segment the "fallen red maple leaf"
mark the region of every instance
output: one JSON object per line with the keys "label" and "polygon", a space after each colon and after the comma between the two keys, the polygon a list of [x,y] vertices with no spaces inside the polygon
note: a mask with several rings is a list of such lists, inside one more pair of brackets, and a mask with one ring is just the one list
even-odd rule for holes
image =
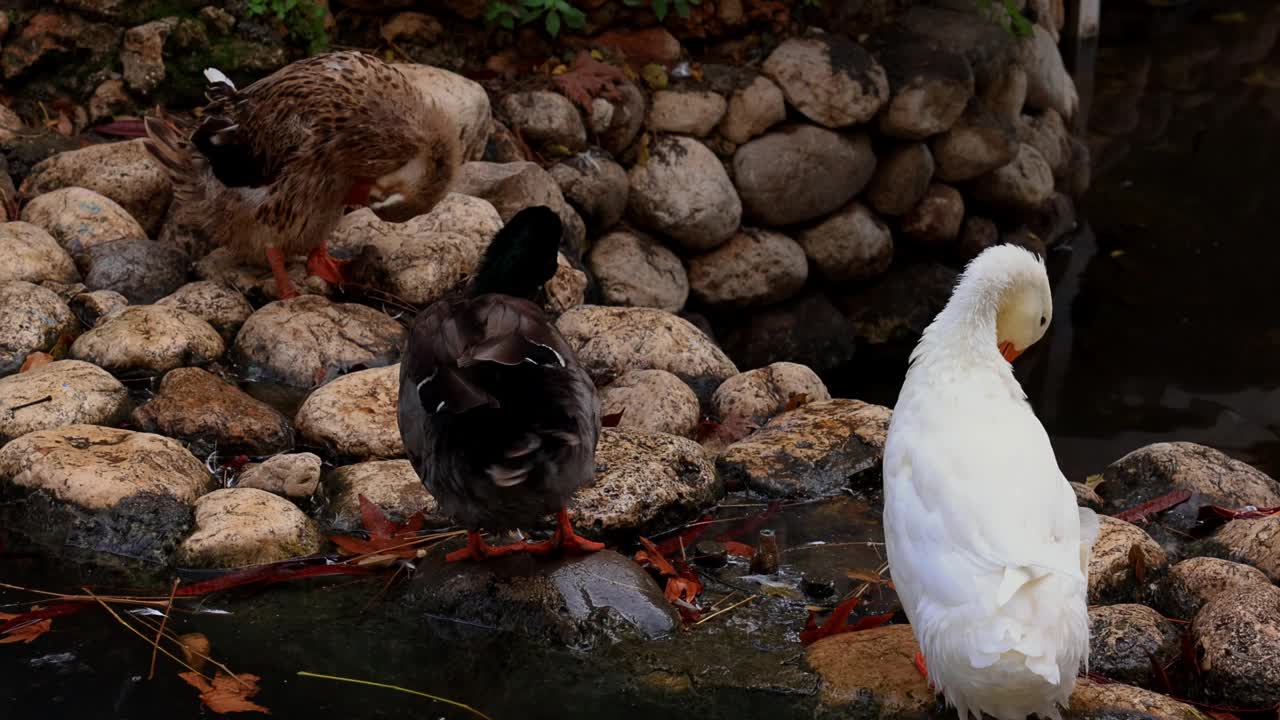
{"label": "fallen red maple leaf", "polygon": [[261,677],[246,673],[230,675],[220,672],[210,682],[202,676],[193,672],[183,672],[178,675],[189,684],[201,691],[200,698],[209,709],[218,714],[224,714],[234,712],[256,712],[271,714],[268,709],[248,700],[259,692],[258,682]]}
{"label": "fallen red maple leaf", "polygon": [[691,573],[669,578],[665,587],[664,594],[668,601],[675,603],[678,599],[692,604],[703,588],[699,579]]}
{"label": "fallen red maple leaf", "polygon": [[1185,502],[1192,497],[1192,491],[1185,489],[1178,489],[1116,514],[1114,517],[1135,524],[1141,522],[1151,515],[1166,511]]}
{"label": "fallen red maple leaf", "polygon": [[[51,629],[52,619],[46,618],[27,621],[23,624],[16,625],[0,636],[0,644],[20,643],[30,643]],[[0,620],[11,621],[21,616],[16,614],[0,613]]]}
{"label": "fallen red maple leaf", "polygon": [[726,541],[723,544],[728,554],[740,557],[749,558],[753,557],[755,553],[755,549],[751,546],[744,543],[733,541]]}
{"label": "fallen red maple leaf", "polygon": [[661,576],[677,576],[678,574],[674,566],[664,556],[657,546],[645,537],[639,537],[639,541],[645,550],[638,551],[633,560],[643,566],[648,565],[657,570]]}
{"label": "fallen red maple leaf", "polygon": [[[0,643],[13,642],[29,642],[48,630],[52,618],[78,612],[89,606],[89,603],[77,602],[58,602],[45,607],[35,606],[26,613],[14,614],[0,613]],[[27,628],[39,624],[43,629],[30,636]],[[21,636],[21,640],[2,639],[14,636]]]}
{"label": "fallen red maple leaf", "polygon": [[117,120],[93,127],[93,131],[103,135],[121,137],[146,137],[146,131],[142,120],[135,118],[122,118]]}
{"label": "fallen red maple leaf", "polygon": [[816,625],[815,614],[811,612],[800,635],[801,644],[807,645],[829,636],[842,633],[863,631],[884,625],[892,619],[894,613],[864,616],[851,625],[847,621],[848,617],[861,600],[860,596],[855,596],[837,606],[821,626]]}
{"label": "fallen red maple leaf", "polygon": [[379,507],[361,494],[359,498],[362,523],[369,536],[367,540],[349,535],[333,534],[328,537],[341,550],[350,555],[380,555],[408,559],[416,557],[417,549],[410,544],[417,533],[425,523],[425,519],[421,511],[415,513],[402,523],[397,523],[389,519]]}
{"label": "fallen red maple leaf", "polygon": [[678,534],[657,544],[658,551],[664,555],[676,553],[682,548],[692,548],[701,537],[711,529],[710,521],[714,518],[709,514],[704,514],[698,521],[692,523]]}
{"label": "fallen red maple leaf", "polygon": [[304,578],[343,575],[367,575],[376,574],[377,570],[355,565],[317,564],[298,567],[293,565],[271,564],[233,572],[208,580],[188,585],[181,585],[174,594],[177,597],[191,597],[256,584],[268,584]]}
{"label": "fallen red maple leaf", "polygon": [[589,110],[593,99],[598,96],[618,100],[623,98],[618,86],[628,81],[626,74],[620,69],[597,60],[587,51],[580,51],[575,58],[567,71],[555,77],[554,82],[568,98]]}
{"label": "fallen red maple leaf", "polygon": [[808,395],[805,393],[793,393],[788,397],[788,401],[781,412],[788,412],[795,409],[808,402]]}

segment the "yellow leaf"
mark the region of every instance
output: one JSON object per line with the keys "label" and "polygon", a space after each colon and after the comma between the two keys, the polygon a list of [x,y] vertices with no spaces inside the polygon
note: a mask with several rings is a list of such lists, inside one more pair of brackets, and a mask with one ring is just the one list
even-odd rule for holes
{"label": "yellow leaf", "polygon": [[644,66],[641,71],[641,75],[648,86],[654,90],[660,90],[665,89],[668,85],[668,77],[666,71],[662,66],[650,63]]}
{"label": "yellow leaf", "polygon": [[604,61],[604,55],[598,50],[594,49],[590,51],[590,56],[595,59],[600,61]]}
{"label": "yellow leaf", "polygon": [[1223,24],[1239,24],[1247,21],[1247,16],[1244,12],[1237,11],[1233,12],[1221,13],[1212,16],[1212,20],[1216,23]]}
{"label": "yellow leaf", "polygon": [[552,69],[551,74],[554,76],[562,75],[568,71],[568,67],[563,64],[558,64]]}
{"label": "yellow leaf", "polygon": [[1118,249],[1110,251],[1110,258],[1117,258],[1121,257],[1125,254],[1125,250]]}
{"label": "yellow leaf", "polygon": [[1097,487],[1104,482],[1104,476],[1101,474],[1095,474],[1087,477],[1085,484],[1088,489],[1096,492]]}

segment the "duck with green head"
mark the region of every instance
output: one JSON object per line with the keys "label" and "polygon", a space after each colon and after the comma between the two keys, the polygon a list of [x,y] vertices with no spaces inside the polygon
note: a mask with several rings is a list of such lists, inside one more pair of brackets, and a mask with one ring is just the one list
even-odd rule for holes
{"label": "duck with green head", "polygon": [[[571,494],[594,479],[594,453],[601,421],[595,386],[560,333],[532,298],[555,273],[563,228],[560,219],[550,208],[539,206],[522,210],[494,237],[472,282],[461,294],[435,302],[414,320],[401,364],[398,422],[409,458],[423,482],[442,508],[468,529],[468,546],[446,556],[448,561],[485,559],[519,552],[596,551],[604,546],[575,535],[565,505]],[[530,527],[550,512],[558,513],[557,530],[550,541],[492,546],[484,541],[479,530],[498,532]]]}

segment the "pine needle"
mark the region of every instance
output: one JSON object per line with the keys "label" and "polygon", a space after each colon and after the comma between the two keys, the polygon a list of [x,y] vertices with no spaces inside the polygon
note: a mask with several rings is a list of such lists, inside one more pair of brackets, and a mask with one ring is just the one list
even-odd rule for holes
{"label": "pine needle", "polygon": [[[142,639],[150,644],[151,640],[132,625],[125,620],[107,603],[99,599],[97,601],[117,622]],[[190,671],[203,678],[210,680],[207,676],[197,671],[184,661],[163,648],[159,648],[160,651]],[[86,588],[82,588],[88,595],[93,596],[93,593]]]}
{"label": "pine needle", "polygon": [[161,622],[154,639],[149,671],[148,676],[148,680],[154,679],[156,663],[160,642],[162,638],[179,582],[179,580],[175,578],[172,584],[169,599],[169,604],[165,609]]}
{"label": "pine needle", "polygon": [[459,702],[422,692],[394,685],[359,679],[313,673],[305,671],[297,671],[298,676],[330,680],[344,682],[388,689],[422,697],[456,707],[469,712],[485,720],[493,720],[490,717],[470,706]]}
{"label": "pine needle", "polygon": [[695,626],[700,625],[718,616],[728,612],[742,605],[754,600],[759,596],[755,595],[750,595],[742,600],[702,618],[693,624]]}

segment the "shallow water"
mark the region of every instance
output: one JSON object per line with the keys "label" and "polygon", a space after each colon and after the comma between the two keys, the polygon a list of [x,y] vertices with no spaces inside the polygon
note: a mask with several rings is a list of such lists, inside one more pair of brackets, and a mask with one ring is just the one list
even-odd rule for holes
{"label": "shallow water", "polygon": [[[1244,84],[1230,63],[1209,61],[1198,80],[1175,92],[1154,90],[1144,97],[1135,130],[1096,156],[1102,166],[1082,207],[1084,228],[1048,258],[1055,283],[1055,319],[1046,339],[1018,363],[1018,375],[1048,429],[1067,477],[1079,481],[1130,450],[1158,440],[1192,440],[1217,447],[1280,475],[1280,327],[1273,279],[1280,262],[1275,195],[1280,90]],[[802,655],[798,639],[808,600],[792,591],[681,635],[639,647],[625,643],[586,655],[510,638],[489,629],[429,618],[373,603],[381,581],[337,581],[278,587],[257,595],[222,594],[208,604],[233,614],[176,617],[174,629],[208,634],[216,657],[236,670],[264,676],[260,702],[282,718],[470,717],[462,711],[398,693],[296,677],[298,669],[377,680],[442,695],[473,705],[495,718],[651,718],[660,716],[812,718],[812,696],[782,691]],[[55,620],[53,631],[32,645],[0,647],[0,718],[163,718],[209,716],[166,661],[154,681],[145,680],[151,648],[98,611]],[[829,576],[841,594],[852,586],[848,571],[873,572],[880,563],[876,492],[785,509],[767,525],[779,532],[785,550],[782,580],[793,585],[802,574]],[[1153,39],[1142,34],[1162,26],[1110,12],[1103,21],[1122,35],[1104,37],[1094,115],[1114,110],[1108,78],[1130,62],[1114,48],[1134,47],[1153,56],[1150,89],[1184,58],[1240,30],[1204,22]],[[91,581],[45,560],[5,560],[0,571],[5,581],[70,590]],[[854,396],[891,405],[903,367],[891,364],[860,375],[849,390]],[[287,409],[301,399],[265,384],[251,387],[253,393]],[[891,591],[872,593],[862,612],[882,613],[894,606]],[[696,679],[694,693],[665,691],[662,684]],[[734,689],[735,672],[753,677],[752,689]],[[708,582],[708,595],[721,597],[733,588]],[[15,596],[0,589],[0,612]],[[1259,17],[1267,5],[1239,5]],[[1214,12],[1238,9],[1219,3]]]}

